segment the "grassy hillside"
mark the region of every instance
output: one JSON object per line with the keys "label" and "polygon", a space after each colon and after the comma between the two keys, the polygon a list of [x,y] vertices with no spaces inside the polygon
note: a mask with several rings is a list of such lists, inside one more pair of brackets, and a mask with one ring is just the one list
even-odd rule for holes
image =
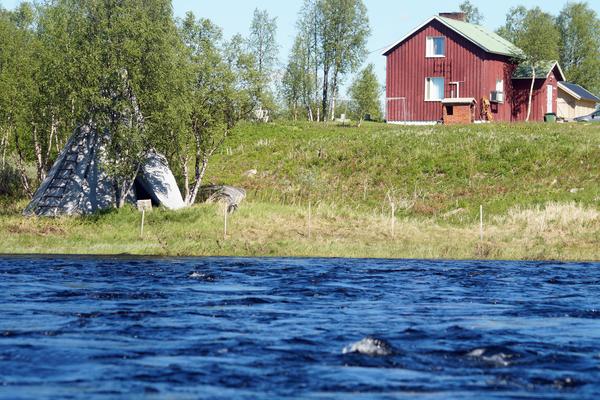
{"label": "grassy hillside", "polygon": [[[477,125],[462,127],[397,127],[371,123],[360,128],[301,123],[265,125],[245,124],[238,129],[209,167],[207,181],[241,186],[248,191],[248,198],[239,211],[229,217],[227,237],[223,232],[223,209],[218,205],[201,205],[177,212],[158,210],[148,215],[144,238],[139,235],[140,214],[131,207],[84,218],[26,219],[19,214],[27,201],[3,200],[0,214],[0,232],[4,233],[0,253],[60,253],[198,255],[456,258],[600,260],[600,126],[567,124]],[[479,205],[484,206],[484,239],[480,240]],[[397,211],[393,220],[390,212],[392,203]],[[247,176],[246,171],[257,170],[255,175]]]}
{"label": "grassy hillside", "polygon": [[[250,199],[289,205],[306,204],[308,199],[365,212],[388,206],[387,193],[392,194],[400,216],[442,217],[451,213],[455,222],[465,215],[471,217],[478,213],[480,204],[484,205],[486,212],[500,215],[515,206],[539,205],[549,201],[565,202],[570,201],[596,206],[600,204],[600,126],[568,124],[496,124],[455,127],[402,127],[379,124],[366,125],[360,128],[300,123],[296,124],[243,125],[215,159],[208,172],[208,180],[237,185],[248,189]],[[256,169],[257,175],[250,178],[244,176],[244,171]]]}

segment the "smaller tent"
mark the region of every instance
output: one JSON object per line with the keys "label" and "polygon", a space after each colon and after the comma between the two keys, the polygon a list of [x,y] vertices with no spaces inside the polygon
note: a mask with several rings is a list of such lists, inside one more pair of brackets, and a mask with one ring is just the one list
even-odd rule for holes
{"label": "smaller tent", "polygon": [[169,168],[166,158],[162,155],[154,151],[152,151],[147,154],[145,163],[142,165],[141,170],[136,179],[134,186],[135,195],[137,199],[150,199],[156,205],[161,205],[169,209],[176,210],[184,207],[185,205],[174,176]]}
{"label": "smaller tent", "polygon": [[[47,176],[22,214],[30,216],[86,215],[115,206],[115,189],[114,180],[102,169],[104,143],[110,138],[107,133],[102,134],[89,125],[83,125],[76,130],[58,157]],[[151,199],[155,205],[161,205],[171,209],[178,209],[184,207],[183,199],[166,159],[158,153],[151,151],[147,155],[134,184],[132,192],[128,194],[128,200]]]}

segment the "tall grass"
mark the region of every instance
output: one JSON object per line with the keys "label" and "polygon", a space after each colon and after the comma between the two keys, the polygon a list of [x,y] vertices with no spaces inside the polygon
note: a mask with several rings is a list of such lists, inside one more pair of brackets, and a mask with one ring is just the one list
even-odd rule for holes
{"label": "tall grass", "polygon": [[139,236],[141,214],[132,207],[83,218],[23,218],[17,215],[0,217],[0,231],[5,233],[0,245],[0,253],[130,254],[182,256],[186,255],[295,256],[411,258],[452,258],[600,260],[600,220],[596,209],[574,204],[555,204],[529,209],[515,209],[502,216],[496,216],[485,221],[486,233],[483,243],[479,237],[479,222],[477,218],[462,224],[449,224],[437,221],[431,217],[400,217],[395,220],[395,230],[390,230],[390,215],[374,211],[368,213],[322,203],[311,208],[310,236],[307,230],[308,207],[249,202],[228,218],[227,237],[223,235],[223,212],[218,204],[196,206],[176,212],[159,209],[146,214],[144,237]]}

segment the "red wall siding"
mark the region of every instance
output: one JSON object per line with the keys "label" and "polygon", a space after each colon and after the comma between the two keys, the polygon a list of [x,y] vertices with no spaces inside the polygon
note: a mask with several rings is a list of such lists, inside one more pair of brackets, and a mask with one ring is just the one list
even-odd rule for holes
{"label": "red wall siding", "polygon": [[[534,90],[532,100],[532,107],[530,121],[543,121],[544,115],[548,112],[552,112],[556,113],[557,109],[557,81],[561,79],[556,66],[550,74],[547,79],[536,79],[534,86]],[[525,121],[527,113],[528,98],[531,83],[531,79],[519,79],[513,81],[514,91],[512,98],[513,100],[513,120],[518,121]],[[547,85],[553,85],[553,91],[552,110],[547,110]]]}
{"label": "red wall siding", "polygon": [[[443,77],[445,81],[445,97],[451,97],[451,90],[455,90],[455,85],[450,85],[450,82],[460,81],[460,97],[474,97],[479,104],[482,97],[489,97],[491,91],[495,90],[496,79],[504,78],[505,92],[511,86],[510,76],[512,69],[506,57],[490,55],[464,38],[434,19],[430,24],[418,31],[387,54],[386,91],[387,121],[436,121],[442,118],[441,102],[425,102],[425,77]],[[446,56],[442,58],[426,58],[426,36],[446,36]],[[504,104],[494,105],[493,109],[495,120],[511,121],[511,105],[506,101]],[[402,97],[406,100],[397,100]]]}
{"label": "red wall siding", "polygon": [[477,96],[474,96],[479,103],[482,97],[490,98],[491,92],[496,90],[496,80],[503,79],[504,83],[504,103],[492,103],[491,108],[493,116],[495,121],[509,121],[513,120],[511,111],[512,109],[511,103],[512,91],[512,75],[515,67],[503,56],[490,54],[487,54],[483,69],[482,90]]}

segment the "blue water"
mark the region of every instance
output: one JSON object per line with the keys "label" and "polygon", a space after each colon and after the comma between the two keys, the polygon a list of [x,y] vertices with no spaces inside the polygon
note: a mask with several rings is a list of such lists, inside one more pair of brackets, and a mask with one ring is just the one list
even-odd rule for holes
{"label": "blue water", "polygon": [[[563,264],[555,263],[295,259],[202,259],[62,258],[5,257],[0,258],[0,397],[13,399],[76,398],[85,399],[146,398],[153,399],[362,398],[482,399],[511,398],[600,399],[600,263]],[[381,356],[341,351],[369,335],[386,342],[394,352]]]}

